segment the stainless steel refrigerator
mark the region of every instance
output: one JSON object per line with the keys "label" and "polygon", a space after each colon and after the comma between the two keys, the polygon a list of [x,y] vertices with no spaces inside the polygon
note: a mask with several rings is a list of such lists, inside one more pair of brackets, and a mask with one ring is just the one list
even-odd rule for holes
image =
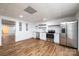
{"label": "stainless steel refrigerator", "polygon": [[77,41],[78,43],[78,25],[77,21],[73,21],[71,22],[67,22],[61,23],[60,27],[61,25],[61,35],[60,44],[63,45],[75,48],[77,48],[78,45]]}

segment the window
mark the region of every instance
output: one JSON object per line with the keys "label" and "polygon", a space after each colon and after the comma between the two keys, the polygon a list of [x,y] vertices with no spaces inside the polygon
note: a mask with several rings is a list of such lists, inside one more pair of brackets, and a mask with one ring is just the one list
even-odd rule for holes
{"label": "window", "polygon": [[22,24],[23,23],[19,22],[19,31],[22,31]]}
{"label": "window", "polygon": [[28,24],[26,24],[26,31],[28,31]]}

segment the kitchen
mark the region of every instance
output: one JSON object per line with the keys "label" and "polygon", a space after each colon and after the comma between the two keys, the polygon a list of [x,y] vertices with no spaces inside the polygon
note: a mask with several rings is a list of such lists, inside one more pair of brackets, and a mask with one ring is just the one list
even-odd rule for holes
{"label": "kitchen", "polygon": [[[55,4],[46,4],[48,3],[42,4],[44,3],[40,4],[41,3],[35,4],[35,3],[33,4],[29,3],[31,4],[24,3],[26,4],[17,4],[13,3],[15,4],[0,4],[0,9],[1,7],[0,12],[2,13],[0,17],[0,45],[5,48],[7,48],[5,53],[4,51],[0,49],[2,51],[3,51],[0,55],[11,55],[10,52],[14,51],[14,52],[14,56],[16,52],[16,55],[75,55],[77,50],[79,50],[78,47],[79,48],[78,38],[79,20],[79,12],[77,8],[78,8],[79,4],[60,4],[62,3],[58,4],[57,3]],[[11,47],[15,47],[13,48],[10,47],[10,46],[11,44],[15,44]],[[22,51],[18,53],[17,53],[18,51]],[[69,53],[67,52],[72,51]],[[8,6],[8,8],[5,7]],[[5,11],[6,8],[7,11]],[[14,10],[13,11],[13,12],[10,11]],[[49,8],[46,7],[48,6]],[[21,14],[19,13],[22,12]],[[8,47],[9,44],[9,49]],[[6,51],[8,50],[9,52]],[[2,8],[3,10],[1,10]],[[73,11],[74,9],[74,13]],[[18,17],[17,15],[18,13]],[[54,7],[55,6],[57,7]],[[70,7],[72,8],[69,8]],[[14,50],[17,50],[15,51]],[[28,51],[30,52],[27,52]]]}
{"label": "kitchen", "polygon": [[[60,24],[54,25],[42,24],[38,24],[36,27],[36,32],[34,32],[35,36],[33,37],[41,40],[49,41],[53,43],[59,44],[65,46],[73,48],[78,48],[78,32],[77,34],[78,30],[78,21],[72,21],[74,20],[67,22],[61,22]],[[71,38],[70,40],[68,39]],[[64,26],[64,24],[65,24],[65,25]],[[67,25],[66,26],[66,24],[67,24]],[[71,36],[71,37],[70,38],[70,36]]]}
{"label": "kitchen", "polygon": [[[51,26],[49,25],[42,24],[42,26],[40,26],[36,29],[37,31],[36,31],[36,38],[42,39],[42,40],[47,40],[47,38],[49,38],[49,39],[52,38],[51,40],[53,42],[55,41],[56,43],[59,43],[59,34],[61,33],[59,31],[60,31],[59,25],[54,25],[54,26],[51,25]],[[49,36],[51,36],[51,35],[55,37],[47,37],[47,35],[46,34],[51,34]],[[51,31],[57,31],[53,33]],[[54,40],[54,39],[57,39],[57,40]],[[37,29],[38,29],[38,30]],[[49,32],[49,33],[48,32]],[[54,41],[53,40],[54,40]]]}

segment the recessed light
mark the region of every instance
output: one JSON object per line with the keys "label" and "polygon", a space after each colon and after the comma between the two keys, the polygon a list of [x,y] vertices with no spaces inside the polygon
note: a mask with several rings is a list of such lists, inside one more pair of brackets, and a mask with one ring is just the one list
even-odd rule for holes
{"label": "recessed light", "polygon": [[43,18],[43,21],[46,21],[47,19],[48,18]]}
{"label": "recessed light", "polygon": [[21,18],[23,18],[23,15],[18,16]]}

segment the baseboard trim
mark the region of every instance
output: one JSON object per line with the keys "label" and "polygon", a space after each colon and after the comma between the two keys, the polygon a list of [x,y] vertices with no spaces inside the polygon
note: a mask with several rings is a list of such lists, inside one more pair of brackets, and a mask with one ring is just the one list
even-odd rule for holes
{"label": "baseboard trim", "polygon": [[14,43],[19,42],[26,40],[29,40],[34,39],[32,37],[30,38],[21,40],[17,41],[14,41],[16,42]]}

